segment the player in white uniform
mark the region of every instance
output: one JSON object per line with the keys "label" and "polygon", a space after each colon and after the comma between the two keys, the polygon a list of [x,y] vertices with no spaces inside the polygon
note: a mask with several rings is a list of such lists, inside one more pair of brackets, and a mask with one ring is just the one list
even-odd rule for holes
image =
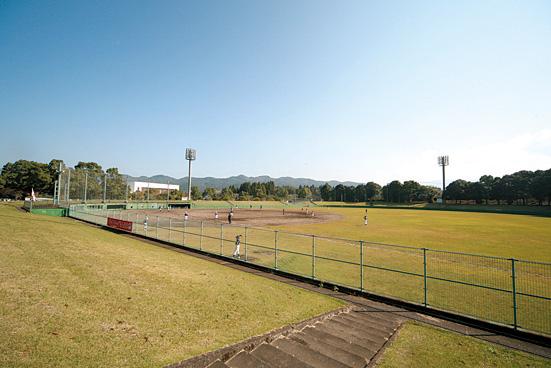
{"label": "player in white uniform", "polygon": [[240,241],[241,235],[237,235],[236,237],[235,244],[235,249],[233,253],[233,257],[238,258],[240,258]]}

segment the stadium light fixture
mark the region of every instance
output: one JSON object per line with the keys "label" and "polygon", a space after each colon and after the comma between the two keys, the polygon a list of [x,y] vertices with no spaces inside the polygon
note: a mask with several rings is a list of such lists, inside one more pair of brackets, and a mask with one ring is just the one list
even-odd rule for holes
{"label": "stadium light fixture", "polygon": [[196,150],[191,148],[186,148],[186,161],[187,159],[189,163],[188,170],[188,201],[191,201],[191,171],[192,163],[196,158]]}
{"label": "stadium light fixture", "polygon": [[445,180],[445,167],[449,165],[449,156],[445,155],[446,156],[439,156],[438,159],[438,165],[442,167],[442,178],[443,182],[442,193],[442,203],[445,204],[445,187],[446,189]]}

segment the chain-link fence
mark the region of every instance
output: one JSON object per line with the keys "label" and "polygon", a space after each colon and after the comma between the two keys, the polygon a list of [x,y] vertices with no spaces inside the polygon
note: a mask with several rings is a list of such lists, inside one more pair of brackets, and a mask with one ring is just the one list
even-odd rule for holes
{"label": "chain-link fence", "polygon": [[150,183],[146,181],[141,187],[137,189],[131,187],[132,181],[129,180],[127,176],[121,174],[115,169],[109,169],[105,172],[99,170],[81,169],[77,169],[65,167],[61,171],[56,181],[54,192],[54,204],[61,206],[66,207],[73,203],[87,203],[137,201],[170,201],[182,199],[182,194],[173,183]]}
{"label": "chain-link fence", "polygon": [[214,221],[197,221],[143,213],[139,211],[107,210],[100,206],[71,206],[70,216],[101,225],[108,225],[108,218],[124,221],[126,231],[228,257],[234,256],[236,235],[241,235],[240,259],[247,262],[314,279],[418,304],[542,334],[551,335],[551,264],[393,245],[324,237],[280,231],[270,229],[227,224]]}

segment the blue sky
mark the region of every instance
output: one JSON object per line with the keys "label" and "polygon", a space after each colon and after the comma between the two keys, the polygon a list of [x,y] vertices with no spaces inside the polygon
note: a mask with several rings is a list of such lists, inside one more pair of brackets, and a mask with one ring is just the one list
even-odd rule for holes
{"label": "blue sky", "polygon": [[463,1],[459,2],[363,1],[9,1],[0,2],[0,164],[19,159],[44,161],[59,157],[72,165],[79,161],[97,161],[105,167],[115,166],[132,175],[165,174],[178,177],[186,176],[185,147],[196,147],[195,176],[262,175],[387,182],[392,179],[439,182],[440,172],[435,159],[440,154],[450,154],[449,178],[477,179],[483,174],[501,175],[523,169],[547,169],[551,167],[551,1]]}

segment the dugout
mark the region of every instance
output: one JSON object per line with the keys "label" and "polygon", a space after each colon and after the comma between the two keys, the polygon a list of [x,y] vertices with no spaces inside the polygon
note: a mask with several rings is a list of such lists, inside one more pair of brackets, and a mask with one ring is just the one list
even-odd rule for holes
{"label": "dugout", "polygon": [[176,209],[178,208],[191,209],[191,203],[169,203],[168,206],[169,209]]}

